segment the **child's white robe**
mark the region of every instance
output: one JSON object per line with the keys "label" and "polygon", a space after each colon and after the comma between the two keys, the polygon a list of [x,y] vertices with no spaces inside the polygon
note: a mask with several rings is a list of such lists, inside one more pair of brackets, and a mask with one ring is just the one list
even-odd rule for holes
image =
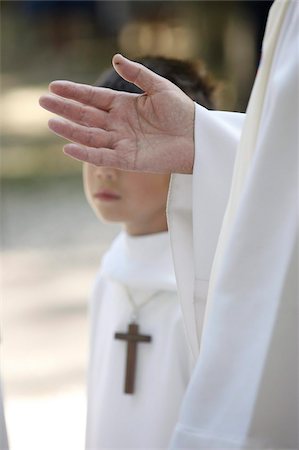
{"label": "child's white robe", "polygon": [[[88,385],[88,404],[86,446],[88,450],[119,449],[159,449],[167,447],[174,426],[178,418],[178,412],[182,398],[191,375],[192,359],[186,340],[177,294],[168,232],[136,237],[131,237],[122,232],[115,240],[107,254],[103,258],[101,268],[97,276],[91,299],[91,350]],[[152,294],[157,293],[145,306],[140,308],[137,321],[140,334],[151,335],[152,343],[138,343],[135,389],[135,394],[124,394],[124,388],[127,342],[114,339],[115,332],[127,332],[128,325],[131,321],[132,308],[124,286],[128,286],[135,302],[140,305],[148,299]]]}
{"label": "child's white robe", "polygon": [[[298,235],[298,147],[299,25],[297,1],[276,1],[272,7],[263,46],[263,57],[243,127],[243,118],[239,114],[210,112],[196,105],[196,151],[193,177],[173,175],[168,210],[172,244],[181,303],[190,346],[197,361],[182,407],[181,414],[170,445],[170,449],[272,449],[299,449],[298,430],[298,279],[297,249]],[[238,150],[231,189],[234,154],[239,144]],[[227,201],[228,206],[222,223]]]}

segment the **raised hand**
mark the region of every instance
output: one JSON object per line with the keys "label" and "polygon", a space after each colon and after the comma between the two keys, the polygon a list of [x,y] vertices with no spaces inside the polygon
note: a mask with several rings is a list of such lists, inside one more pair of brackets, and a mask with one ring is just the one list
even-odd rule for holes
{"label": "raised hand", "polygon": [[178,87],[139,64],[128,60],[120,55],[115,55],[113,59],[114,68],[122,77],[140,87],[145,93],[140,95],[122,92],[64,81],[53,81],[49,87],[51,93],[40,97],[40,106],[66,119],[55,118],[49,120],[49,128],[55,133],[72,142],[64,147],[64,152],[71,157],[97,165],[129,170],[165,173],[192,173],[194,154],[194,103]]}

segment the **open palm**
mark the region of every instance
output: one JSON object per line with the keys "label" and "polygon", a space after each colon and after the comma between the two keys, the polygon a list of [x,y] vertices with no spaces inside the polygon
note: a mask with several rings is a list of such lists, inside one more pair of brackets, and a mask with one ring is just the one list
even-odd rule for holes
{"label": "open palm", "polygon": [[65,153],[80,160],[99,165],[129,170],[148,171],[164,173],[176,172],[181,173],[192,173],[194,150],[193,134],[194,120],[194,103],[178,87],[143,66],[116,55],[113,61],[115,68],[120,75],[128,81],[132,82],[143,90],[144,94],[134,94],[122,92],[64,81],[56,81],[50,84],[50,94],[41,97],[40,106],[68,120],[56,118],[49,121],[49,126],[52,131],[72,142],[64,147]]}

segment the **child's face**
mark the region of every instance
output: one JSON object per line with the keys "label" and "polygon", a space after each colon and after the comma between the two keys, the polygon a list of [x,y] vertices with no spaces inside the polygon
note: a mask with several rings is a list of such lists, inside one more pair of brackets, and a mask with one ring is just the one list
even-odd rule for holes
{"label": "child's face", "polygon": [[150,234],[167,230],[166,213],[166,206],[170,175],[131,172],[115,169],[100,167],[85,163],[83,171],[85,193],[90,204],[96,213],[102,220],[110,222],[119,222],[123,223],[127,232],[132,235]]}

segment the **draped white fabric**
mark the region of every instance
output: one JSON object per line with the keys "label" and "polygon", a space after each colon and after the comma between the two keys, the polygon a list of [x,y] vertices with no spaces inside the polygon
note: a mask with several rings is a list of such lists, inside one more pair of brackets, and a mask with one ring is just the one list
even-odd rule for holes
{"label": "draped white fabric", "polygon": [[[196,156],[193,179],[188,181],[193,201],[191,210],[185,211],[181,208],[184,179],[178,175],[173,177],[168,209],[172,244],[181,302],[190,345],[197,360],[194,372],[182,405],[181,414],[170,445],[170,449],[295,449],[299,448],[298,433],[298,311],[297,254],[298,224],[297,203],[298,193],[299,41],[298,1],[276,1],[271,9],[264,41],[263,55],[243,127],[238,117],[209,112],[196,106]],[[233,172],[233,155],[238,147],[236,160]],[[192,284],[187,293],[185,283]],[[181,249],[187,238],[187,248]],[[182,267],[189,267],[187,275]],[[178,259],[181,253],[186,261]],[[226,201],[228,205],[224,216]]]}
{"label": "draped white fabric", "polygon": [[[179,408],[192,371],[192,358],[187,345],[180,308],[178,302],[168,233],[161,233],[137,237],[131,237],[122,232],[116,239],[103,259],[101,269],[98,274],[92,294],[90,307],[91,319],[91,350],[88,387],[88,408],[86,446],[88,450],[102,449],[155,449],[166,448],[178,417]],[[124,385],[127,343],[114,339],[114,332],[126,332],[131,318],[132,308],[125,286],[128,287],[134,302],[140,307],[137,321],[141,334],[152,336],[152,342],[137,344],[136,388],[133,395],[123,393]]]}

